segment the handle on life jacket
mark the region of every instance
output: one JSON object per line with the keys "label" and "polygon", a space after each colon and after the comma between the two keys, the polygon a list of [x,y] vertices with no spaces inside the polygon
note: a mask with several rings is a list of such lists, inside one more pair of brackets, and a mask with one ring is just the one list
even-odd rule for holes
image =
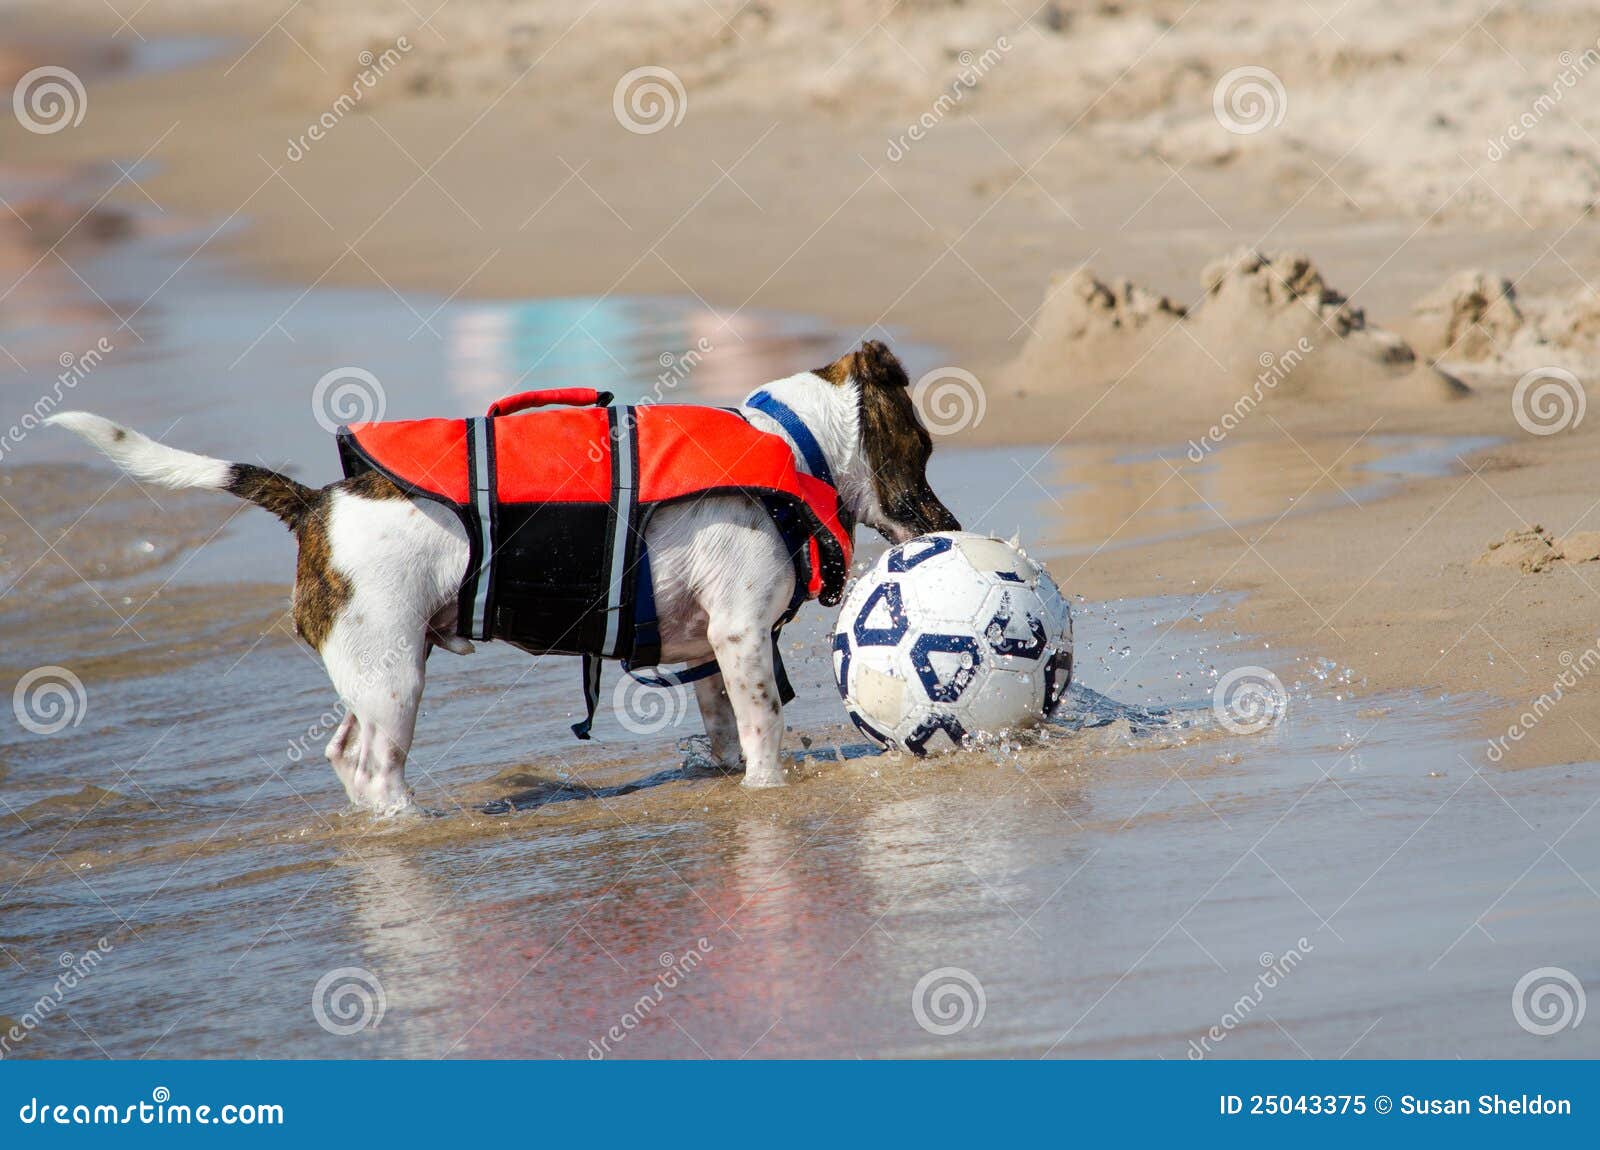
{"label": "handle on life jacket", "polygon": [[532,408],[547,406],[607,406],[612,402],[613,394],[590,388],[573,387],[523,392],[499,399],[488,408],[487,418],[509,415]]}

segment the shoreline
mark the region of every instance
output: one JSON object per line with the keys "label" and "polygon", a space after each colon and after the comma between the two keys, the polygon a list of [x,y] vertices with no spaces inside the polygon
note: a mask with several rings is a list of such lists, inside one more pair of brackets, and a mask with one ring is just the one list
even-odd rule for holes
{"label": "shoreline", "polygon": [[[480,115],[482,100],[405,98],[347,118],[299,162],[273,151],[318,113],[316,103],[284,93],[281,65],[295,48],[275,37],[242,57],[119,82],[79,130],[31,138],[8,124],[3,139],[19,163],[129,161],[158,139],[155,174],[139,182],[168,211],[249,222],[205,250],[273,283],[363,286],[465,298],[664,293],[814,315],[936,342],[988,383],[988,418],[961,441],[1019,446],[1081,441],[1167,446],[1195,441],[1196,425],[1163,408],[1154,380],[1115,381],[1090,403],[1030,387],[1019,395],[1004,365],[1019,354],[1052,276],[1093,254],[1094,264],[1193,304],[1203,267],[1247,238],[1189,203],[1165,227],[1129,233],[1095,223],[1125,217],[1128,203],[1182,191],[1155,162],[1073,172],[1072,229],[1052,202],[1053,176],[1035,194],[1004,194],[1034,179],[993,179],[1004,164],[985,134],[1012,126],[1023,141],[1033,130],[1001,118],[980,132],[952,119],[898,166],[874,165],[867,150],[883,133],[867,114],[777,119],[767,110],[709,104],[671,132],[640,136],[620,131],[609,107],[538,104],[535,116]],[[1478,564],[1493,539],[1539,522],[1560,536],[1600,529],[1592,483],[1600,453],[1592,422],[1551,437],[1522,436],[1510,413],[1510,381],[1485,379],[1470,397],[1435,406],[1385,406],[1372,398],[1264,406],[1232,432],[1244,439],[1289,439],[1322,467],[1368,433],[1409,432],[1501,438],[1461,460],[1466,473],[1406,481],[1376,504],[1309,511],[1263,528],[1235,529],[1223,519],[1205,535],[1100,551],[1058,573],[1072,590],[1094,598],[1171,592],[1171,581],[1249,593],[1230,613],[1242,631],[1356,668],[1369,690],[1479,692],[1500,702],[1482,726],[1487,740],[1506,732],[1558,676],[1562,651],[1576,660],[1597,643],[1600,565],[1560,561],[1533,573]],[[1498,258],[1522,264],[1549,238],[1447,223],[1429,232],[1397,213],[1352,225],[1316,195],[1288,207],[1282,247],[1310,248],[1333,285],[1358,285],[1359,302],[1398,324],[1410,304],[1462,268]],[[1600,758],[1600,690],[1578,682],[1567,707],[1507,751],[1505,766],[1568,764]],[[158,4],[140,23],[145,33],[244,34],[243,12],[183,15]],[[91,7],[26,16],[29,29],[114,27]],[[1253,158],[1226,169],[1191,173],[1199,198],[1241,185]],[[1373,254],[1415,227],[1417,244],[1369,275]],[[1570,257],[1580,267],[1600,266],[1589,229],[1574,233]],[[1205,492],[1177,468],[1161,485],[1204,504]],[[1264,192],[1246,215],[1277,216],[1282,204]],[[985,195],[995,200],[978,225],[962,225]],[[981,264],[971,245],[1015,257]],[[112,201],[135,202],[141,193],[123,186]],[[709,163],[681,164],[686,149]]]}

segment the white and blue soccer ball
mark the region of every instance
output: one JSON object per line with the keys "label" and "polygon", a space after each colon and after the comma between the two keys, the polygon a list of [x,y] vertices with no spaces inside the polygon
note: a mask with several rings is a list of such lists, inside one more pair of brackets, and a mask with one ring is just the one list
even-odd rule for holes
{"label": "white and blue soccer ball", "polygon": [[1051,715],[1065,693],[1072,675],[1072,635],[1070,607],[1047,571],[1013,544],[983,535],[960,531],[930,534],[891,548],[851,586],[843,602],[832,643],[835,679],[852,722],[875,743],[920,755],[961,747],[970,740],[1030,726]]}

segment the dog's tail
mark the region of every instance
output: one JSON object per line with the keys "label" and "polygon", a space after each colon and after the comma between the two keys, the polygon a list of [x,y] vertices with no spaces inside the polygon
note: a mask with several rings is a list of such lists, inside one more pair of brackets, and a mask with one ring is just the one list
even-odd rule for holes
{"label": "dog's tail", "polygon": [[252,465],[232,463],[168,447],[107,419],[89,413],[72,411],[53,414],[44,422],[67,428],[83,437],[136,479],[171,488],[200,488],[226,492],[256,504],[277,516],[296,532],[303,520],[321,501],[322,493],[274,471]]}

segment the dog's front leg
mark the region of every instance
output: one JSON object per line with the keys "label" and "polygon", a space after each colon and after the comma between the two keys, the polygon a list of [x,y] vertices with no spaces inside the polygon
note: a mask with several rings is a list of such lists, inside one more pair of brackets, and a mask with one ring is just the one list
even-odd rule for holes
{"label": "dog's front leg", "polygon": [[773,661],[770,631],[745,623],[726,628],[712,627],[709,637],[722,671],[722,680],[737,723],[738,736],[745,763],[744,785],[752,787],[783,786],[786,781],[779,759],[782,734],[782,713]]}
{"label": "dog's front leg", "polygon": [[718,674],[695,681],[694,686],[705,731],[710,743],[711,757],[719,766],[730,769],[739,766],[741,755],[738,724],[728,696],[722,675]]}

